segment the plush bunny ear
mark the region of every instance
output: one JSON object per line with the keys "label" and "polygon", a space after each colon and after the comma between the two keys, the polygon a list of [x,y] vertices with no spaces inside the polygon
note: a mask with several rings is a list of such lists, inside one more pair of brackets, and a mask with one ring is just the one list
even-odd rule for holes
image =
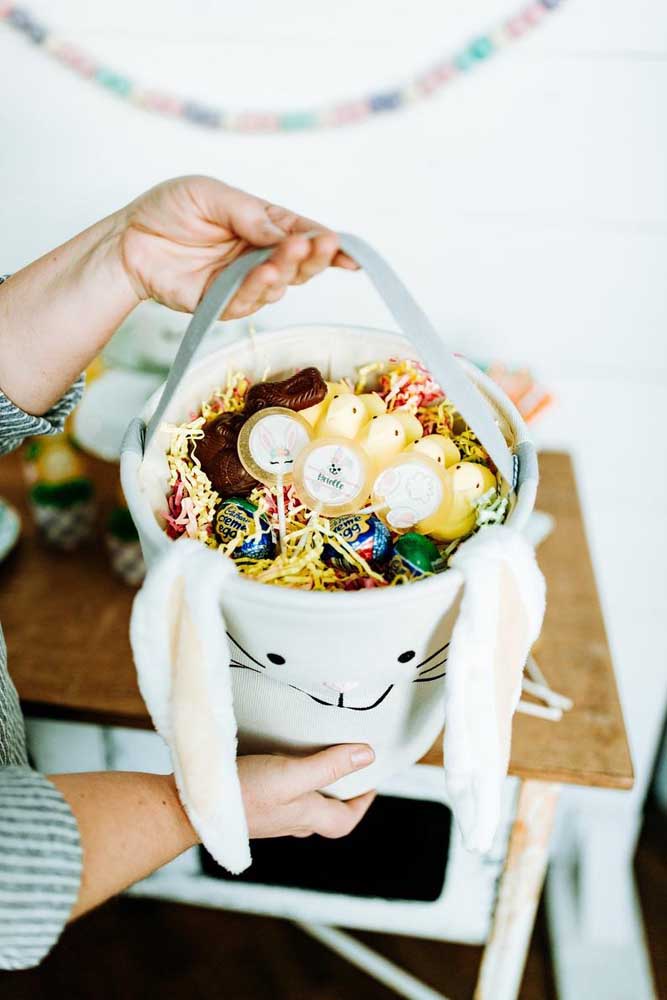
{"label": "plush bunny ear", "polygon": [[152,566],[134,602],[130,627],[130,637],[141,691],[156,728],[169,746],[180,799],[192,824],[213,858],[235,875],[250,865],[248,833],[236,765],[237,733],[233,707],[229,649],[220,602],[225,582],[236,571],[231,560],[189,539],[172,544],[167,554]]}
{"label": "plush bunny ear", "polygon": [[451,566],[462,575],[463,590],[460,608],[450,644],[446,676],[444,756],[447,787],[451,803],[466,848],[486,852],[490,847],[499,821],[501,793],[509,762],[512,719],[520,697],[522,676],[527,656],[541,629],[545,606],[545,585],[529,543],[508,527],[486,527],[458,548]]}

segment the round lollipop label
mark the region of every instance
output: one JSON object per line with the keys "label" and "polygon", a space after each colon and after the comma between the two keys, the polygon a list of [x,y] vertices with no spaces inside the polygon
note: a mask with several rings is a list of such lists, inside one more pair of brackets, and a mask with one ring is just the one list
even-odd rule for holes
{"label": "round lollipop label", "polygon": [[353,512],[361,508],[369,496],[369,463],[361,449],[351,441],[341,438],[315,440],[301,452],[294,473],[294,482],[297,494],[304,503],[326,516],[334,516]]}
{"label": "round lollipop label", "polygon": [[285,482],[290,481],[296,459],[311,438],[311,429],[307,422],[295,412],[283,407],[271,407],[257,412],[242,426],[238,439],[238,452],[240,460],[248,472],[265,485],[275,485],[279,478]]}
{"label": "round lollipop label", "polygon": [[398,531],[404,531],[425,520],[435,513],[442,505],[444,498],[442,475],[435,463],[419,458],[400,458],[378,476],[373,486],[374,502],[378,502],[383,508],[381,514],[390,527]]}

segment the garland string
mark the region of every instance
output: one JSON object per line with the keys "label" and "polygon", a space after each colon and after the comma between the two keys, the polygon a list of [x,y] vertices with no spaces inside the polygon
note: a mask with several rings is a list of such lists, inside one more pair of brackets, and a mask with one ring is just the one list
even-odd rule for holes
{"label": "garland string", "polygon": [[142,86],[131,78],[98,61],[90,53],[58,37],[24,7],[0,0],[0,21],[13,28],[79,76],[148,111],[179,119],[212,129],[246,133],[287,132],[342,126],[359,123],[375,115],[397,110],[417,101],[430,97],[458,78],[472,70],[540,24],[546,15],[560,6],[563,0],[535,0],[523,5],[519,11],[486,33],[478,35],[461,49],[441,59],[401,85],[352,100],[346,100],[319,108],[287,111],[228,111],[203,103]]}

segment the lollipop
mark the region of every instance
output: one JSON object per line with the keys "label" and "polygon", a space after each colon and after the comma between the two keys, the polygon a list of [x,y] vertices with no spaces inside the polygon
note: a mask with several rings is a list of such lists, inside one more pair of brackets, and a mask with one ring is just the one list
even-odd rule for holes
{"label": "lollipop", "polygon": [[311,439],[311,429],[307,421],[294,411],[283,407],[268,407],[257,412],[243,425],[237,443],[239,460],[248,474],[276,491],[279,518],[280,548],[284,548],[286,531],[284,485],[291,481],[296,458]]}
{"label": "lollipop", "polygon": [[375,480],[373,487],[373,499],[374,509],[393,530],[403,532],[413,528],[423,534],[432,534],[438,538],[437,525],[447,516],[452,500],[451,484],[440,465],[427,456],[408,451],[399,455]]}
{"label": "lollipop", "polygon": [[314,511],[329,517],[333,517],[354,513],[364,505],[370,493],[371,467],[367,457],[359,445],[342,437],[328,437],[314,439],[301,451],[295,463],[293,476],[295,489],[300,500]]}

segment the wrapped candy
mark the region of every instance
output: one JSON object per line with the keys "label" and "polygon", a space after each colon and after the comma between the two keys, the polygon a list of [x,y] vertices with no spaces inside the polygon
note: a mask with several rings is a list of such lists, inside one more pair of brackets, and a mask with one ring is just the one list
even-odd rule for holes
{"label": "wrapped candy", "polygon": [[[372,567],[378,567],[387,560],[391,550],[391,535],[385,525],[374,515],[352,514],[331,519],[330,528],[334,536],[341,539],[346,543]],[[349,570],[357,569],[348,558],[331,544],[325,544],[321,557],[325,563]]]}
{"label": "wrapped candy", "polygon": [[257,560],[270,559],[274,557],[276,549],[275,539],[268,520],[260,514],[256,505],[243,498],[230,498],[222,501],[216,511],[213,527],[215,535],[220,544],[231,557]]}
{"label": "wrapped candy", "polygon": [[394,545],[387,572],[388,578],[406,577],[410,581],[435,574],[446,568],[446,564],[437,547],[428,537],[415,532],[409,532],[399,538]]}

